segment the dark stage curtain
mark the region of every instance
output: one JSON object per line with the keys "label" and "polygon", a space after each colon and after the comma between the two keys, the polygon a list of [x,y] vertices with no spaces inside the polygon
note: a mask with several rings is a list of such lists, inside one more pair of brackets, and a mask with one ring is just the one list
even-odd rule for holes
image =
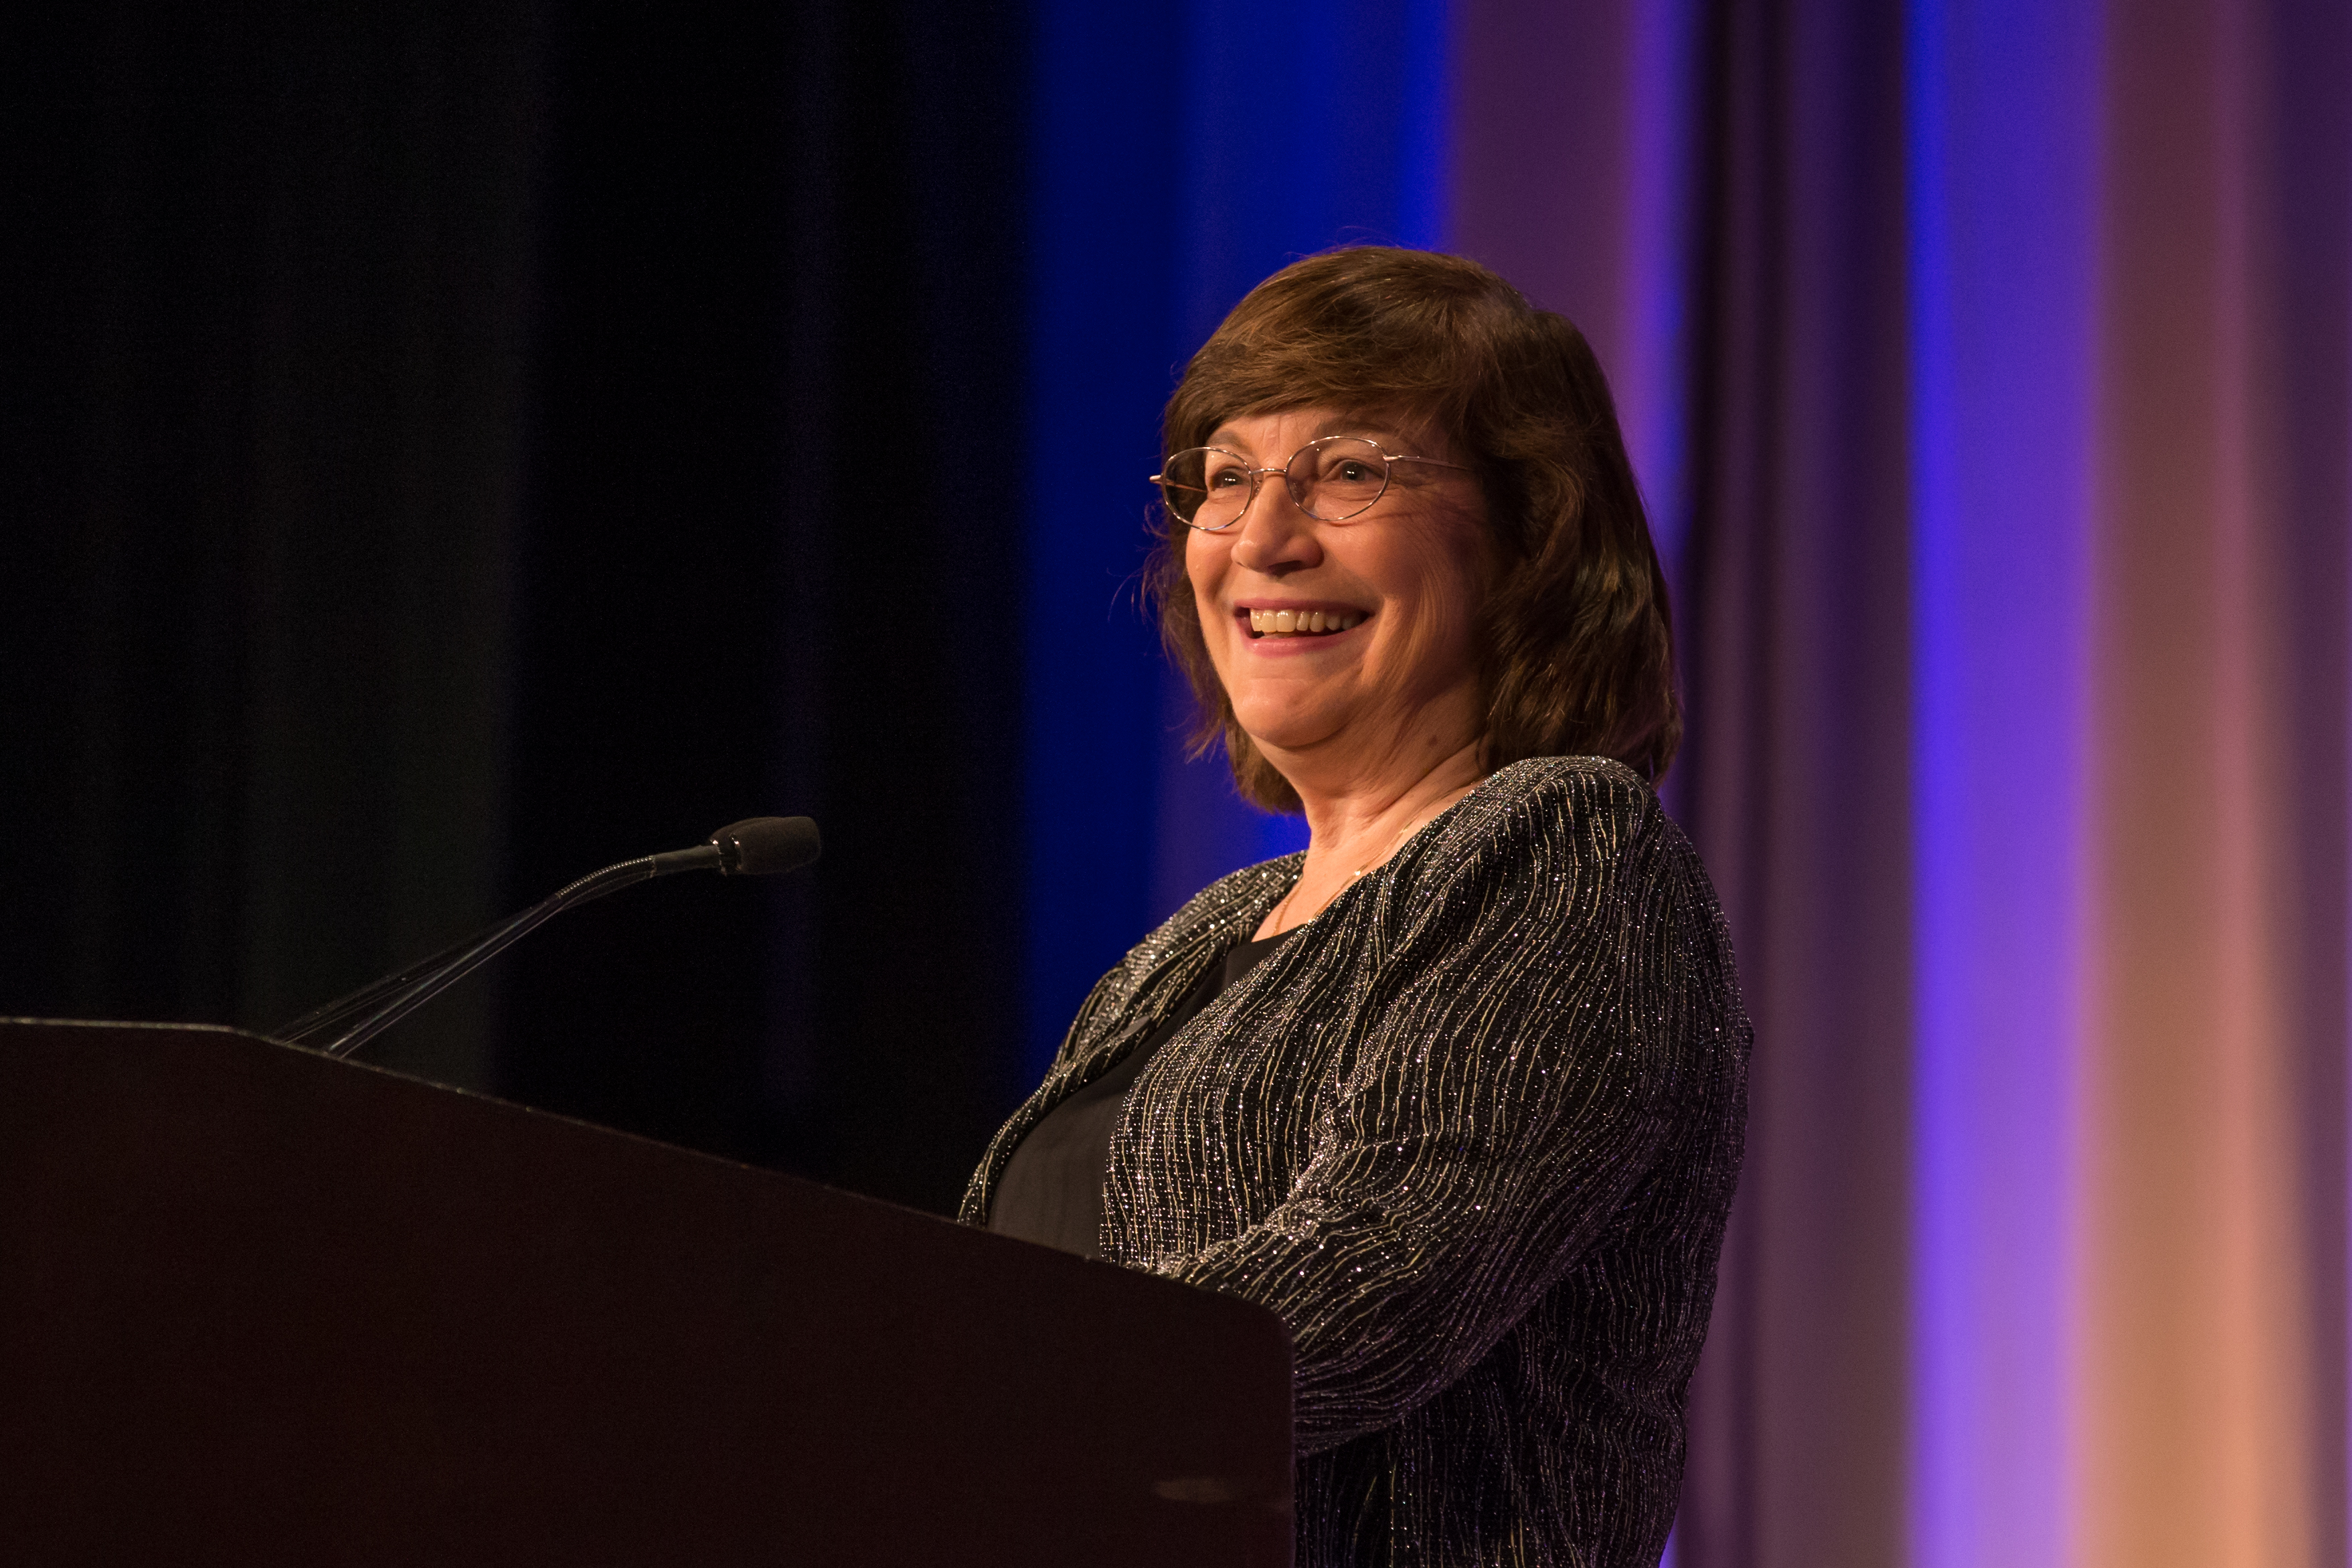
{"label": "dark stage curtain", "polygon": [[583,5],[552,27],[530,516],[520,548],[510,901],[530,897],[581,870],[766,810],[816,815],[827,836],[824,863],[795,885],[667,883],[588,910],[517,956],[506,990],[500,1083],[522,1099],[938,1208],[949,1207],[1015,1092],[1020,876],[1021,518],[1004,512],[1022,367],[1021,29],[988,9],[822,5],[692,16]]}
{"label": "dark stage curtain", "polygon": [[197,1019],[265,1028],[606,862],[691,841],[738,815],[808,811],[827,831],[824,864],[793,887],[696,881],[636,889],[571,917],[383,1040],[385,1061],[621,1126],[945,1208],[1015,1091],[1021,836],[1020,520],[1001,512],[1011,410],[1021,405],[1023,30],[988,8],[823,5],[716,14],[511,3],[387,8],[93,6],[18,56],[11,121],[7,524],[0,611],[7,742],[0,750],[0,1011]]}
{"label": "dark stage curtain", "polygon": [[[0,891],[0,1010],[271,1025],[490,915],[499,893],[511,547],[520,490],[539,19],[523,7],[202,9],[129,4],[73,8],[11,58],[6,295],[6,570],[0,570],[0,680],[5,680]],[[397,1041],[386,1059],[450,1079],[481,1082],[492,1033],[485,993],[476,990]]]}
{"label": "dark stage curtain", "polygon": [[1688,1568],[1903,1562],[1906,1548],[1909,1166],[1911,964],[1911,647],[1904,12],[1853,0],[1778,0],[1710,8],[1705,38],[1692,330],[1690,519],[1677,597],[1690,726],[1668,799],[1707,860],[1738,943],[1742,983],[1757,1030],[1746,1165],[1721,1266],[1711,1337],[1696,1384],[1677,1562]]}

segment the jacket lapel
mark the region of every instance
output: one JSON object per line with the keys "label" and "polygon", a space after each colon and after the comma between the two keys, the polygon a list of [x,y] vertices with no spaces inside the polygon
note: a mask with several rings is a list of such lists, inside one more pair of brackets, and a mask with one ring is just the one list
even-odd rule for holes
{"label": "jacket lapel", "polygon": [[974,1225],[985,1223],[995,1183],[1020,1141],[1061,1102],[1113,1067],[1181,1002],[1208,967],[1252,932],[1296,880],[1304,857],[1295,854],[1244,869],[1211,884],[1136,947],[1120,965],[1104,977],[1081,1008],[1055,1065],[1039,1087],[996,1134],[960,1206],[960,1219]]}

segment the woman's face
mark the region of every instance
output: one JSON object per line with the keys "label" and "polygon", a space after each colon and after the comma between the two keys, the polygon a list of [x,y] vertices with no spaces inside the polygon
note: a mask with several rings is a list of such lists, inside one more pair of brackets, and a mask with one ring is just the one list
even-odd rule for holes
{"label": "woman's face", "polygon": [[[1302,513],[1278,474],[1268,474],[1240,524],[1221,533],[1190,532],[1183,558],[1209,653],[1243,729],[1295,784],[1327,761],[1343,773],[1408,761],[1451,737],[1439,756],[1474,739],[1480,720],[1473,632],[1491,560],[1483,499],[1471,472],[1425,463],[1397,462],[1384,494],[1370,509],[1342,523],[1321,522]],[[1312,408],[1229,419],[1205,444],[1238,454],[1253,467],[1280,467],[1304,444],[1325,435],[1369,436],[1390,453],[1459,462],[1457,453],[1425,423]],[[1301,617],[1315,616],[1325,630],[1301,630]],[[1291,631],[1269,630],[1282,614],[1290,617]]]}

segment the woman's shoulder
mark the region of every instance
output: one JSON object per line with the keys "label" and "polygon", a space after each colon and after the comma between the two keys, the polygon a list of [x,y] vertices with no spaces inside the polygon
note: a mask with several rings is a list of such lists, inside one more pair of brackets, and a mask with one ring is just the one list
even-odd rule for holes
{"label": "woman's shoulder", "polygon": [[1647,895],[1713,906],[1713,887],[1696,848],[1668,814],[1649,782],[1625,764],[1606,757],[1532,758],[1498,769],[1439,821],[1402,876],[1417,895],[1484,900],[1509,888],[1555,882],[1561,887],[1649,889]]}
{"label": "woman's shoulder", "polygon": [[1689,935],[1689,950],[1707,953],[1709,967],[1730,985],[1729,937],[1711,881],[1694,845],[1666,812],[1648,780],[1621,762],[1598,756],[1530,758],[1498,770],[1463,801],[1416,864],[1401,869],[1392,919],[1438,929],[1509,929],[1515,941],[1531,941],[1547,929],[1567,936],[1598,919],[1615,924],[1657,921]]}
{"label": "woman's shoulder", "polygon": [[1650,784],[1625,764],[1611,758],[1581,756],[1530,758],[1498,769],[1461,802],[1439,840],[1456,854],[1474,852],[1482,847],[1512,846],[1532,852],[1554,851],[1601,855],[1671,827]]}
{"label": "woman's shoulder", "polygon": [[1599,756],[1554,756],[1526,758],[1496,770],[1480,786],[1480,792],[1512,800],[1569,803],[1641,813],[1656,804],[1656,796],[1648,782],[1628,765],[1615,758]]}

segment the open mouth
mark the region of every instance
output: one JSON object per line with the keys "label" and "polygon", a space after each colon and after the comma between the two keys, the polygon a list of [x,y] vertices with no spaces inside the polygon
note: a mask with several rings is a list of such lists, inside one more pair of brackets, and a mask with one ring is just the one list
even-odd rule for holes
{"label": "open mouth", "polygon": [[1351,629],[1368,618],[1363,612],[1345,610],[1270,610],[1250,609],[1245,612],[1252,639],[1328,636]]}

